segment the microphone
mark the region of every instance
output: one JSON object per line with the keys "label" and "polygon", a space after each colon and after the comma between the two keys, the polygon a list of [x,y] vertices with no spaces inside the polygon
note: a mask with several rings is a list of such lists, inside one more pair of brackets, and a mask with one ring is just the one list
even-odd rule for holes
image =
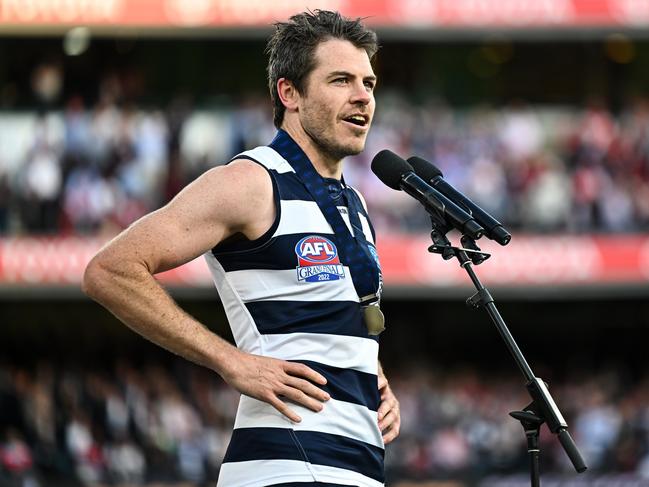
{"label": "microphone", "polygon": [[476,221],[472,216],[423,180],[415,173],[413,167],[403,159],[389,150],[381,150],[373,159],[371,165],[372,171],[386,185],[396,190],[403,190],[421,203],[429,214],[433,216],[442,216],[445,222],[450,224],[462,233],[474,239],[479,239],[485,230]]}
{"label": "microphone", "polygon": [[490,239],[494,240],[503,246],[508,244],[511,239],[511,234],[504,228],[502,224],[460,192],[444,180],[442,172],[435,166],[431,163],[417,156],[408,158],[408,162],[412,167],[417,175],[425,181],[430,183],[434,188],[464,209],[475,218],[475,219],[485,230],[485,235]]}

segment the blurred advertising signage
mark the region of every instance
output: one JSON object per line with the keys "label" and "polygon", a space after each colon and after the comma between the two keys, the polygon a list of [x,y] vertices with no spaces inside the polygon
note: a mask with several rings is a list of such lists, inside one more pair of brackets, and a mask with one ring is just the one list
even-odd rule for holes
{"label": "blurred advertising signage", "polygon": [[[502,247],[484,239],[479,241],[483,250],[492,253],[492,257],[476,269],[486,285],[519,286],[589,285],[594,284],[649,284],[649,236],[514,236],[509,246]],[[75,238],[25,238],[0,238],[0,286],[58,286],[79,287],[86,264],[101,246],[104,240]],[[428,253],[427,249],[431,242],[426,238],[401,235],[385,235],[379,239],[379,251],[386,286],[454,287],[470,285],[468,277],[455,260],[445,261],[438,255]],[[158,275],[159,279],[168,285],[182,287],[212,287],[212,280],[204,260],[199,258],[181,267]]]}
{"label": "blurred advertising signage", "polygon": [[266,26],[275,21],[285,19],[296,12],[315,8],[337,10],[350,17],[366,17],[367,23],[378,26],[407,27],[536,26],[582,26],[645,25],[649,23],[649,2],[645,0],[375,0],[320,0],[316,1],[280,0],[138,0],[0,0],[0,26],[56,26],[63,25],[155,27],[227,27]]}
{"label": "blurred advertising signage", "polygon": [[[538,286],[561,285],[618,284],[649,283],[649,236],[522,236],[514,235],[510,244],[504,247],[484,238],[477,242],[482,250],[491,254],[489,259],[475,269],[486,285],[521,285]],[[456,260],[444,261],[440,256],[427,253],[429,239],[417,237],[392,236],[384,239],[379,248],[386,284],[440,286],[470,284],[466,273]]]}

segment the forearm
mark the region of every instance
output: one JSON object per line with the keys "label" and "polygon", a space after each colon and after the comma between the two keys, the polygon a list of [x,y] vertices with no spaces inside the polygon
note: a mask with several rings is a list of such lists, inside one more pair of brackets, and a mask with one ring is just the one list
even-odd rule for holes
{"label": "forearm", "polygon": [[84,279],[84,292],[103,305],[128,326],[151,341],[189,360],[216,371],[233,387],[241,393],[270,404],[292,421],[298,422],[302,419],[285,403],[283,397],[315,411],[321,411],[323,402],[329,399],[329,395],[314,384],[323,385],[327,383],[325,378],[305,365],[242,352],[210,331],[199,322],[181,309],[156,281],[145,266],[134,263],[120,264],[117,270],[101,263],[101,257],[88,265]]}
{"label": "forearm", "polygon": [[99,262],[91,262],[84,277],[84,290],[91,298],[95,299],[129,327],[149,340],[189,360],[209,368],[223,375],[223,367],[228,362],[225,357],[237,351],[233,346],[209,330],[198,321],[181,309],[152,276],[144,265],[133,263],[121,264],[117,270]]}

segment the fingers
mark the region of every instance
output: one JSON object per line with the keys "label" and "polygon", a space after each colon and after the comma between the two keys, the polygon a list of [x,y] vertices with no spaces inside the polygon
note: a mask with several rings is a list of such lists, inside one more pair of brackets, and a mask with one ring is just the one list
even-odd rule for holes
{"label": "fingers", "polygon": [[325,391],[316,386],[310,382],[306,380],[300,379],[293,377],[289,377],[286,382],[286,384],[293,388],[301,391],[305,394],[320,401],[326,401],[330,399],[330,395]]}
{"label": "fingers", "polygon": [[379,429],[382,433],[384,444],[388,444],[398,436],[400,428],[400,412],[399,403],[388,384],[387,379],[383,376],[379,376],[378,385],[381,397],[381,402],[377,413]]}
{"label": "fingers", "polygon": [[321,385],[325,385],[327,382],[326,378],[314,370],[304,364],[292,362],[285,362],[285,372],[290,375],[297,377],[302,377],[306,379]]}
{"label": "fingers", "polygon": [[284,377],[280,379],[282,385],[273,390],[272,400],[267,401],[271,404],[281,413],[294,422],[300,422],[302,418],[293,411],[279,397],[283,397],[297,404],[305,407],[315,412],[320,412],[323,408],[323,402],[330,399],[330,395],[315,385],[314,382],[323,385],[327,383],[326,378],[309,367],[303,364],[284,361],[281,365],[284,371]]}
{"label": "fingers", "polygon": [[390,410],[392,406],[388,402],[384,401],[382,401],[379,408],[377,412],[378,420],[381,421],[384,417]]}
{"label": "fingers", "polygon": [[280,393],[280,395],[292,401],[313,411],[318,412],[322,410],[324,406],[323,407],[322,401],[317,400],[309,396],[300,390],[292,387],[286,386]]}
{"label": "fingers", "polygon": [[[329,395],[325,392],[312,385],[307,383],[314,389],[320,392],[319,396],[324,399],[317,399],[308,395],[299,388],[287,385],[281,387],[276,391],[273,392],[265,399],[282,414],[292,421],[297,422],[301,422],[301,417],[296,413],[283,401],[279,398],[285,398],[297,404],[307,408],[315,412],[320,412],[323,408],[323,401],[329,400]],[[303,387],[306,387],[302,384],[297,384]],[[304,383],[307,381],[299,381]]]}
{"label": "fingers", "polygon": [[400,425],[398,424],[393,424],[383,435],[383,440],[385,445],[386,445],[392,442],[399,434]]}
{"label": "fingers", "polygon": [[[330,399],[330,395],[325,391],[321,389],[308,380],[297,377],[293,375],[288,375],[285,381],[285,387],[282,389],[281,394],[295,402],[317,412],[323,409],[323,402]],[[300,375],[311,378],[311,380],[318,380],[326,382],[324,377],[303,364],[291,364],[291,366],[300,366],[298,367],[289,367],[293,374],[299,373]]]}
{"label": "fingers", "polygon": [[268,403],[293,422],[301,422],[300,416],[290,409],[283,398],[316,412],[323,410],[323,402],[330,399],[329,394],[318,387],[327,383],[326,378],[306,365],[277,359],[249,354],[242,354],[238,362],[239,366],[233,373],[227,376],[228,382],[240,392]]}
{"label": "fingers", "polygon": [[285,416],[289,419],[294,422],[301,422],[301,417],[293,411],[282,401],[277,397],[273,395],[267,398],[267,402],[277,409],[281,414]]}
{"label": "fingers", "polygon": [[390,410],[395,409],[398,411],[398,402],[396,398],[389,387],[387,387],[387,380],[384,388],[381,392],[381,401],[380,406],[377,412],[379,421],[383,419],[383,418]]}
{"label": "fingers", "polygon": [[384,444],[388,444],[392,441],[398,436],[400,429],[400,415],[398,409],[391,409],[379,422],[379,428],[382,433]]}
{"label": "fingers", "polygon": [[378,424],[380,431],[383,431],[390,426],[391,426],[396,419],[396,412],[392,410],[390,411],[389,411],[380,419]]}
{"label": "fingers", "polygon": [[285,362],[285,372],[287,376],[284,381],[285,386],[280,392],[281,394],[295,402],[317,412],[323,409],[323,402],[330,399],[330,395],[325,391],[316,386],[313,382],[324,385],[326,382],[326,378],[304,364]]}

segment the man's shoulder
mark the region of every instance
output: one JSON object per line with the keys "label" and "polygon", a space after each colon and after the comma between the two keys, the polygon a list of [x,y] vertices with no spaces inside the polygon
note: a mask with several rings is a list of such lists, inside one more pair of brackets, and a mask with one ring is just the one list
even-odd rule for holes
{"label": "man's shoulder", "polygon": [[246,159],[257,163],[269,170],[271,170],[279,174],[294,172],[292,167],[281,154],[271,147],[269,146],[261,146],[245,151],[235,156],[236,160]]}
{"label": "man's shoulder", "polygon": [[269,172],[259,164],[249,159],[235,159],[226,165],[212,168],[199,177],[204,196],[201,200],[206,211],[225,224],[229,229],[229,234],[242,233],[252,240],[263,234],[273,223],[275,212],[274,206],[273,185]]}
{"label": "man's shoulder", "polygon": [[237,157],[225,165],[211,168],[200,177],[218,185],[221,190],[227,190],[244,193],[249,190],[255,191],[268,184],[270,180],[267,169],[256,161],[249,158]]}
{"label": "man's shoulder", "polygon": [[273,205],[273,187],[270,175],[264,167],[249,159],[236,159],[225,165],[212,168],[205,172],[195,181],[196,189],[203,194],[202,202],[227,220],[245,223],[263,213],[265,208]]}

